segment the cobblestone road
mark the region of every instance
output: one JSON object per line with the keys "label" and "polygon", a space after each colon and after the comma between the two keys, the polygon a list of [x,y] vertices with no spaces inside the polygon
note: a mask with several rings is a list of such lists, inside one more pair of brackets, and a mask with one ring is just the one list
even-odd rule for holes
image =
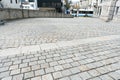
{"label": "cobblestone road", "polygon": [[[32,51],[28,53],[22,52],[19,54],[7,56],[4,56],[0,57],[0,80],[119,80],[120,78],[120,23],[118,22],[114,22],[106,23],[98,19],[92,18],[79,18],[61,19],[49,18],[51,19],[43,18],[38,18],[34,19],[26,19],[7,23],[6,25],[2,26],[0,26],[0,46],[1,48],[0,53],[1,56],[4,51],[4,50],[11,49],[13,49],[13,53],[15,53],[13,47],[17,48],[16,49],[20,46],[26,46],[31,50],[30,46],[34,45],[42,46],[39,48],[44,48],[40,50],[39,49],[35,51]],[[61,45],[62,47],[54,48],[50,49],[48,45],[44,43],[53,43]],[[56,47],[52,44],[48,44],[51,45],[50,47]],[[10,55],[11,54],[9,50],[7,51]],[[63,43],[67,43],[64,46]],[[23,48],[26,50],[28,48]],[[107,37],[102,37],[105,36]],[[76,43],[79,42],[78,44]]]}
{"label": "cobblestone road", "polygon": [[46,43],[54,43],[60,41],[65,41],[77,39],[81,39],[93,37],[103,36],[116,34],[120,34],[120,24],[119,22],[116,24],[112,22],[111,23],[107,23],[102,21],[98,19],[92,18],[74,18],[67,19],[69,18],[63,19],[57,18],[59,19],[51,18],[50,19],[44,18],[38,18],[36,19],[27,19],[16,21],[15,21],[8,23],[4,26],[0,26],[0,49],[2,49],[16,47],[30,45],[34,45]]}
{"label": "cobblestone road", "polygon": [[53,50],[49,50],[39,51],[29,54],[21,54],[5,57],[1,57],[0,62],[0,79],[5,80],[116,80],[120,79],[120,39],[116,39],[118,40],[113,40],[94,43],[84,44],[76,46],[67,47],[63,49],[63,48]]}

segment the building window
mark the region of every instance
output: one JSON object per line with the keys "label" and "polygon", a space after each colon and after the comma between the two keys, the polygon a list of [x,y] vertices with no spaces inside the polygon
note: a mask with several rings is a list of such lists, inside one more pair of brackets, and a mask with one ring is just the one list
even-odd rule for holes
{"label": "building window", "polygon": [[17,0],[14,1],[17,3]]}
{"label": "building window", "polygon": [[10,0],[10,3],[12,3],[12,0]]}
{"label": "building window", "polygon": [[118,14],[119,8],[118,6],[116,9],[116,16]]}
{"label": "building window", "polygon": [[34,8],[34,4],[30,4],[32,5],[30,6]]}
{"label": "building window", "polygon": [[29,0],[29,2],[34,2],[34,0]]}

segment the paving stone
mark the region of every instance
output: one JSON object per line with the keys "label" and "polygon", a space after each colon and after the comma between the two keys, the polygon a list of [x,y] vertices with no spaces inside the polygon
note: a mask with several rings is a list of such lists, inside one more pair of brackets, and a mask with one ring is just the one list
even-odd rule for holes
{"label": "paving stone", "polygon": [[95,69],[102,74],[104,74],[108,72],[109,72],[105,67],[102,67]]}
{"label": "paving stone", "polygon": [[52,58],[54,56],[52,55],[46,55],[47,58]]}
{"label": "paving stone", "polygon": [[35,76],[44,75],[45,73],[44,69],[39,69],[41,70],[36,70],[35,72]]}
{"label": "paving stone", "polygon": [[60,57],[54,57],[53,60],[57,61],[61,59]]}
{"label": "paving stone", "polygon": [[74,61],[71,59],[66,59],[65,61],[66,63],[70,63]]}
{"label": "paving stone", "polygon": [[15,69],[17,70],[12,70],[10,74],[11,75],[19,74],[20,73],[20,69]]}
{"label": "paving stone", "polygon": [[68,76],[72,74],[70,71],[71,70],[63,70],[62,73],[63,76]]}
{"label": "paving stone", "polygon": [[97,71],[95,70],[91,70],[87,72],[92,76],[99,76],[101,74]]}
{"label": "paving stone", "polygon": [[79,75],[73,75],[69,77],[71,78],[69,79],[74,80],[82,80]]}
{"label": "paving stone", "polygon": [[33,58],[35,56],[33,55],[28,55],[27,58]]}
{"label": "paving stone", "polygon": [[20,68],[28,67],[28,63],[23,63],[19,65],[19,69]]}
{"label": "paving stone", "polygon": [[91,63],[90,64],[86,64],[86,66],[90,69],[94,69],[98,67],[94,64],[92,63]]}
{"label": "paving stone", "polygon": [[36,65],[39,63],[36,61],[32,61],[34,62],[29,62],[29,66]]}
{"label": "paving stone", "polygon": [[62,65],[64,69],[65,69],[73,67],[69,64],[64,64]]}
{"label": "paving stone", "polygon": [[54,72],[53,75],[54,79],[57,79],[62,77],[62,73],[60,72]]}
{"label": "paving stone", "polygon": [[86,71],[90,69],[85,65],[82,65],[80,66],[79,67],[80,71]]}
{"label": "paving stone", "polygon": [[12,55],[15,57],[11,58],[11,61],[15,61],[19,59],[16,57],[14,56],[16,55]]}
{"label": "paving stone", "polygon": [[0,63],[0,69],[3,65],[3,63]]}
{"label": "paving stone", "polygon": [[8,66],[12,65],[12,62],[8,62],[4,63],[4,66]]}
{"label": "paving stone", "polygon": [[16,60],[18,61],[14,61],[13,64],[21,64],[21,60]]}
{"label": "paving stone", "polygon": [[42,76],[42,80],[53,80],[53,78],[51,74],[47,74]]}
{"label": "paving stone", "polygon": [[101,58],[97,56],[98,57],[93,57],[94,60],[97,61],[101,60]]}
{"label": "paving stone", "polygon": [[41,77],[40,76],[38,77],[31,78],[31,80],[41,80]]}
{"label": "paving stone", "polygon": [[70,64],[74,67],[79,66],[81,65],[77,62],[74,62]]}
{"label": "paving stone", "polygon": [[117,70],[115,68],[110,65],[108,65],[104,67],[110,72],[111,71]]}
{"label": "paving stone", "polygon": [[9,71],[10,70],[18,69],[18,65],[14,65],[10,66],[10,67]]}
{"label": "paving stone", "polygon": [[26,68],[22,68],[21,72],[23,73],[31,71],[31,68],[29,67],[24,67]]}
{"label": "paving stone", "polygon": [[120,65],[119,67],[120,63],[119,61],[119,63],[115,63],[110,65],[111,67],[112,68],[114,69],[112,70],[116,70],[120,69]]}
{"label": "paving stone", "polygon": [[58,65],[58,64],[55,60],[54,62],[50,62],[50,66],[54,66]]}
{"label": "paving stone", "polygon": [[86,80],[92,77],[88,72],[81,72],[83,73],[79,73],[80,77],[84,80]]}
{"label": "paving stone", "polygon": [[51,58],[47,59],[46,58],[46,62],[52,62],[54,60]]}
{"label": "paving stone", "polygon": [[65,64],[66,63],[65,60],[61,60],[57,62],[60,64]]}
{"label": "paving stone", "polygon": [[60,56],[60,58],[64,60],[64,59],[68,59],[70,57],[66,56]]}
{"label": "paving stone", "polygon": [[1,69],[0,67],[0,72],[3,72],[8,70],[10,68],[8,67],[2,67]]}
{"label": "paving stone", "polygon": [[89,63],[91,63],[95,61],[92,59],[85,59],[85,61],[87,61]]}
{"label": "paving stone", "polygon": [[37,61],[38,59],[38,57],[34,57],[36,58],[32,58],[29,60],[33,61]]}
{"label": "paving stone", "polygon": [[102,80],[98,77],[94,77],[96,78],[89,79],[92,80]]}
{"label": "paving stone", "polygon": [[49,64],[47,63],[43,63],[45,64],[41,64],[41,68],[48,68],[49,66]]}
{"label": "paving stone", "polygon": [[63,67],[60,65],[56,66],[54,66],[55,71],[63,70]]}
{"label": "paving stone", "polygon": [[120,70],[115,71],[119,74],[120,74]]}
{"label": "paving stone", "polygon": [[32,68],[32,70],[36,70],[40,69],[40,65],[35,65],[31,66]]}
{"label": "paving stone", "polygon": [[26,56],[19,57],[20,61],[21,60],[24,59],[22,60],[26,59]]}
{"label": "paving stone", "polygon": [[46,63],[45,60],[40,60],[39,59],[38,64],[42,64]]}
{"label": "paving stone", "polygon": [[60,79],[58,80],[70,80],[70,78],[69,77],[65,77]]}
{"label": "paving stone", "polygon": [[82,65],[90,63],[84,60],[80,60],[79,63]]}
{"label": "paving stone", "polygon": [[114,79],[107,75],[103,75],[99,77],[103,80],[114,80]]}
{"label": "paving stone", "polygon": [[29,72],[25,73],[24,77],[25,79],[34,77],[34,72]]}
{"label": "paving stone", "polygon": [[10,71],[8,71],[0,73],[0,78],[8,77],[10,73]]}
{"label": "paving stone", "polygon": [[53,67],[48,67],[50,68],[46,68],[45,71],[46,73],[50,73],[55,71]]}
{"label": "paving stone", "polygon": [[47,58],[45,56],[41,56],[40,58],[39,56],[39,60],[42,60]]}
{"label": "paving stone", "polygon": [[79,61],[80,59],[80,57],[73,57],[72,59],[75,61]]}
{"label": "paving stone", "polygon": [[25,63],[30,62],[30,59],[26,59],[22,61]]}
{"label": "paving stone", "polygon": [[81,72],[80,71],[78,67],[74,67],[76,68],[71,68],[69,69],[72,73],[73,74]]}
{"label": "paving stone", "polygon": [[1,80],[12,80],[12,76],[4,78]]}
{"label": "paving stone", "polygon": [[23,80],[23,74],[18,74],[20,75],[15,75],[13,76],[13,80]]}
{"label": "paving stone", "polygon": [[115,72],[110,72],[112,73],[107,74],[113,78],[113,79],[118,80],[120,79],[120,74],[119,74]]}

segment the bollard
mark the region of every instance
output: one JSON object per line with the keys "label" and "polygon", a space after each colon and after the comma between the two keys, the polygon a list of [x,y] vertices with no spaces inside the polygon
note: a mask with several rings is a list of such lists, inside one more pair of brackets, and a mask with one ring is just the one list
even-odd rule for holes
{"label": "bollard", "polygon": [[4,20],[0,20],[0,25],[4,25],[5,23],[5,21]]}

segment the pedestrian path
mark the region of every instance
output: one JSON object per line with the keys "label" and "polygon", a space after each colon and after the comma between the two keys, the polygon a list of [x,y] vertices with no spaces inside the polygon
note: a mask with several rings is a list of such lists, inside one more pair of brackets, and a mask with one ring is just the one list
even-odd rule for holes
{"label": "pedestrian path", "polygon": [[[11,53],[4,55],[0,57],[0,80],[116,80],[120,79],[120,36],[118,35],[112,35],[110,36],[99,37],[93,38],[80,40],[66,41],[66,43],[64,42],[60,42],[52,44],[45,44],[38,47],[37,46],[37,45],[23,48],[23,49],[28,50],[19,54],[15,54],[10,56]],[[17,52],[13,49],[14,50],[13,53]],[[54,45],[57,44],[56,46]]]}
{"label": "pedestrian path", "polygon": [[12,48],[0,50],[0,57],[4,56],[8,56],[18,54],[24,53],[29,54],[30,52],[39,51],[50,50],[62,48],[67,47],[80,45],[81,44],[94,43],[102,41],[107,41],[111,40],[118,39],[120,38],[120,35],[111,35],[109,36],[105,36],[92,38],[82,39],[75,40],[69,41],[60,41],[56,43],[47,43],[39,45],[24,46],[21,46],[17,48]]}

